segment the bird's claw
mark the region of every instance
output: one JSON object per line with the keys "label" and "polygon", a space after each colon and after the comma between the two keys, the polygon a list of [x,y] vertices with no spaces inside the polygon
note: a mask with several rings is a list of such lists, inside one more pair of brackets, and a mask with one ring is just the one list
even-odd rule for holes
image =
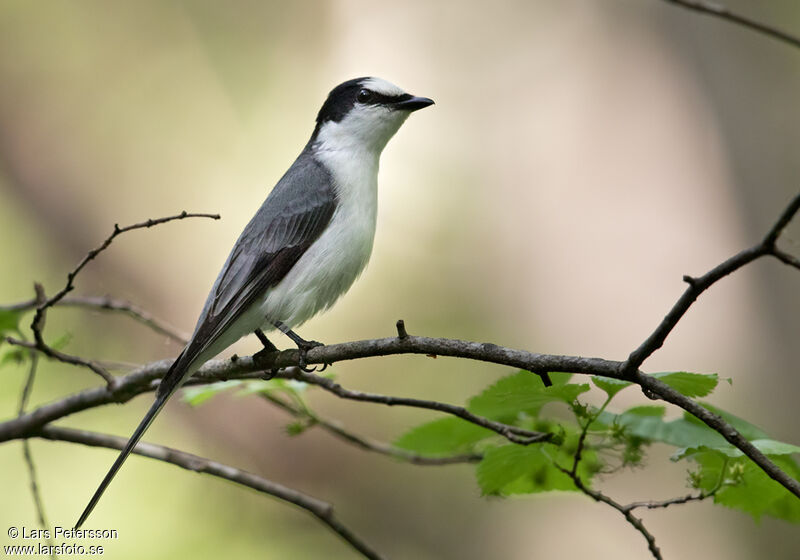
{"label": "bird's claw", "polygon": [[[316,371],[316,366],[309,368],[307,366],[307,352],[313,348],[324,346],[323,344],[317,341],[303,341],[303,343],[298,343],[299,356],[298,363],[298,368],[307,373],[311,373]],[[323,371],[325,367],[319,371]]]}

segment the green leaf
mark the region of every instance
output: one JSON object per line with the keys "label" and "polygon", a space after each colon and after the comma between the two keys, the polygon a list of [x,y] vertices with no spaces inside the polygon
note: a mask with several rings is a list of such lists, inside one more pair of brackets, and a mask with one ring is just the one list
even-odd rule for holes
{"label": "green leaf", "polygon": [[288,436],[293,437],[300,435],[306,431],[310,426],[308,422],[298,421],[293,421],[286,425],[285,429]]}
{"label": "green leaf", "polygon": [[698,424],[685,419],[678,419],[670,421],[663,421],[664,407],[647,407],[636,407],[620,414],[605,412],[600,415],[598,420],[607,425],[615,425],[624,427],[627,434],[653,441],[665,443],[678,447],[688,447],[704,445],[711,447],[725,445],[726,441],[721,435],[703,424]]}
{"label": "green leaf", "polygon": [[10,332],[14,333],[19,331],[19,321],[23,313],[22,311],[4,310],[0,310],[0,335]]}
{"label": "green leaf", "polygon": [[611,378],[599,377],[592,377],[593,384],[605,392],[610,398],[614,397],[617,393],[633,384],[626,381]]}
{"label": "green leaf", "polygon": [[630,416],[653,417],[662,418],[666,412],[666,407],[662,405],[642,405],[633,407],[623,413]]}
{"label": "green leaf", "polygon": [[198,406],[220,393],[235,387],[240,388],[234,396],[242,397],[254,394],[266,394],[277,391],[299,395],[308,387],[306,383],[278,378],[278,379],[265,380],[261,379],[220,381],[206,385],[193,387],[187,387],[183,389],[183,400],[192,406]]}
{"label": "green leaf", "polygon": [[291,392],[299,395],[308,388],[308,384],[294,380],[288,380],[279,378],[269,379],[270,380],[259,379],[242,381],[241,389],[235,395],[241,397],[253,394],[268,394],[277,391]]}
{"label": "green leaf", "polygon": [[228,381],[221,381],[201,386],[183,388],[182,400],[192,406],[198,406],[220,393],[226,391],[231,388],[241,385],[242,380],[232,380]]}
{"label": "green leaf", "polygon": [[[555,466],[554,462],[566,469],[571,469],[579,435],[576,431],[570,429],[564,442],[559,446],[549,443],[526,446],[511,444],[488,448],[476,470],[477,481],[484,495],[506,495],[543,492],[556,490],[565,491],[576,491],[577,489],[570,477]],[[585,485],[590,486],[592,478],[600,469],[602,465],[595,451],[588,447],[584,447],[577,474]]]}
{"label": "green leaf", "polygon": [[10,363],[21,364],[25,362],[29,355],[28,350],[20,347],[13,347],[3,354],[0,358],[0,366]]}
{"label": "green leaf", "polygon": [[[738,431],[748,440],[765,439],[769,437],[767,433],[759,427],[740,418],[728,412],[706,402],[700,402],[700,404],[715,414],[721,417]],[[706,426],[703,422],[686,411],[683,416],[686,421],[693,423],[697,425]]]}
{"label": "green leaf", "polygon": [[545,387],[539,376],[527,371],[521,371],[506,377],[502,378],[478,395],[470,400],[468,408],[473,413],[498,420],[514,420],[521,412],[535,417],[544,405],[550,402],[560,402],[571,403],[581,394],[589,390],[589,384],[568,384],[570,374],[556,372],[550,374],[553,383],[552,387]]}
{"label": "green leaf", "polygon": [[751,442],[757,449],[763,453],[770,456],[787,455],[797,454],[800,453],[800,446],[771,439],[758,439]]}
{"label": "green leaf", "polygon": [[712,374],[704,374],[685,372],[663,372],[659,373],[654,373],[649,375],[660,380],[683,395],[691,398],[707,396],[714,390],[718,383],[718,376],[716,373]]}
{"label": "green leaf", "polygon": [[[19,329],[19,322],[23,313],[22,311],[0,310],[0,346],[2,346],[4,339],[3,337],[8,333],[21,335]],[[11,348],[0,357],[0,366],[10,363],[20,364],[24,362],[29,355],[29,351],[22,348],[8,345]]]}
{"label": "green leaf", "polygon": [[[724,483],[714,496],[715,503],[748,513],[758,520],[765,515],[793,522],[800,522],[800,500],[777,482],[773,480],[759,467],[746,457],[732,458],[717,450],[705,450],[692,455],[690,459],[697,463],[699,470],[695,476],[700,488],[708,492],[715,488],[722,475]],[[770,457],[780,468],[795,479],[800,479],[800,468],[795,460],[786,455]]]}
{"label": "green leaf", "polygon": [[433,456],[446,455],[470,451],[477,442],[495,435],[493,431],[481,427],[456,417],[451,416],[423,424],[410,430],[395,441],[395,446],[403,449]]}
{"label": "green leaf", "polygon": [[[672,456],[672,460],[677,461],[685,458],[689,458],[699,453],[714,451],[724,454],[728,457],[735,458],[744,456],[744,453],[732,445],[728,444],[717,446],[702,446],[688,447],[680,449]],[[789,455],[800,453],[800,446],[771,439],[758,439],[751,442],[757,449],[766,455],[774,456]]]}
{"label": "green leaf", "polygon": [[573,482],[568,476],[554,467],[550,459],[544,454],[543,445],[522,446],[510,444],[489,449],[476,470],[477,480],[483,495],[504,495],[540,492],[552,490],[576,490]]}
{"label": "green leaf", "polygon": [[630,408],[622,413],[613,413],[608,411],[604,411],[599,414],[593,423],[593,427],[608,427],[612,425],[621,426],[629,426],[636,423],[639,417],[654,417],[658,419],[662,419],[666,411],[666,407],[662,405],[643,405]]}

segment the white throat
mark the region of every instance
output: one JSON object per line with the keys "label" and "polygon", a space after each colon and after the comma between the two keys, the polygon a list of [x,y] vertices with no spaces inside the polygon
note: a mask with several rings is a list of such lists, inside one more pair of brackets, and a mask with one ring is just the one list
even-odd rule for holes
{"label": "white throat", "polygon": [[364,142],[354,138],[352,130],[357,124],[357,119],[344,119],[341,123],[329,122],[322,125],[312,150],[314,156],[332,175],[334,189],[338,199],[336,214],[347,216],[353,223],[353,227],[360,231],[359,237],[368,238],[368,251],[371,252],[377,213],[377,181],[380,153],[392,134],[390,134],[381,142]]}
{"label": "white throat", "polygon": [[340,122],[329,121],[322,124],[317,134],[313,147],[313,152],[323,152],[345,150],[355,153],[364,151],[373,153],[377,159],[387,143],[409,116],[408,111],[395,111],[383,106],[371,105],[357,105]]}
{"label": "white throat", "polygon": [[323,164],[332,175],[341,210],[350,216],[358,216],[371,223],[370,229],[374,233],[374,225],[377,212],[377,178],[380,155],[387,143],[407,118],[409,113],[405,111],[394,111],[385,107],[365,105],[357,105],[340,122],[328,121],[320,127],[311,150],[315,158]]}

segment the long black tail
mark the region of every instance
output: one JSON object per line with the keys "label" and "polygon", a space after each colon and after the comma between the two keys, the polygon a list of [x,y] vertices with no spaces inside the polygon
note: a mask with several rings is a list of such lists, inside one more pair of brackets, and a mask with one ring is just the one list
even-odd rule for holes
{"label": "long black tail", "polygon": [[195,349],[190,343],[173,363],[162,379],[157,389],[155,401],[128,441],[118,457],[101,483],[84,510],[74,528],[79,528],[91,513],[116,474],[142,437],[152,422],[162,409],[172,394],[178,389],[188,372],[192,357],[196,355]]}
{"label": "long black tail", "polygon": [[169,398],[169,394],[158,396],[153,404],[125,446],[87,505],[76,524],[74,528],[79,528],[83,524],[94,508],[112,480],[154,419],[164,406]]}

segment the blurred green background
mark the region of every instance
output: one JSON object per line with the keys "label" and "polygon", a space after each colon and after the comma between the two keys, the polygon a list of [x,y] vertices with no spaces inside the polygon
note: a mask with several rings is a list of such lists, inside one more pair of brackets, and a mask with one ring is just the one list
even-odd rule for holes
{"label": "blurred green background", "polygon": [[[739,28],[652,0],[321,2],[229,1],[139,2],[0,0],[0,302],[30,299],[34,279],[53,292],[63,285],[65,273],[117,223],[126,224],[185,211],[220,212],[222,221],[187,220],[125,235],[79,278],[77,292],[128,298],[188,333],[233,240],[309,137],[317,109],[332,86],[351,77],[376,74],[438,104],[410,118],[381,158],[378,231],[372,261],[362,278],[334,309],[304,326],[302,336],[330,343],[391,335],[399,317],[412,333],[489,341],[542,352],[623,358],[650,332],[683,290],[682,274],[697,275],[760,238],[797,189],[800,172],[800,52]],[[510,500],[481,499],[470,466],[415,467],[356,450],[314,429],[296,439],[285,436],[286,415],[259,400],[223,396],[196,410],[174,399],[145,438],[229,463],[335,503],[342,520],[391,558],[647,558],[644,540],[613,511],[574,494]],[[119,529],[120,539],[104,542],[107,558],[355,558],[349,547],[304,512],[244,489],[134,456],[101,502],[88,525]],[[705,293],[645,368],[718,372],[734,381],[717,390],[713,401],[761,426],[776,438],[800,444],[797,415],[800,314],[800,275],[775,261],[759,261]],[[667,558],[798,558],[800,539],[796,526],[766,519],[758,526],[744,515],[705,503],[642,514]],[[444,358],[398,357],[337,364],[333,370],[347,387],[459,403],[509,370]],[[118,316],[57,309],[49,315],[48,336],[71,332],[70,353],[136,364],[177,355],[178,346]],[[33,440],[43,498],[53,525],[71,525],[115,456],[113,451]],[[363,434],[389,441],[432,414],[349,402],[313,393],[314,407]],[[655,448],[646,468],[608,479],[606,489],[620,501],[667,498],[684,493],[685,466],[669,464],[666,451]],[[3,503],[0,526],[37,526],[19,441],[0,445]],[[60,424],[128,436],[151,401],[146,395],[123,407],[105,407],[69,417]],[[31,403],[38,404],[98,383],[84,370],[43,362]],[[800,34],[800,6],[792,0],[757,3],[730,0],[727,5]],[[13,416],[25,370],[5,367],[0,392],[2,417]],[[787,250],[800,253],[800,227],[795,223],[786,233]],[[259,343],[247,339],[230,351],[250,353]]]}

